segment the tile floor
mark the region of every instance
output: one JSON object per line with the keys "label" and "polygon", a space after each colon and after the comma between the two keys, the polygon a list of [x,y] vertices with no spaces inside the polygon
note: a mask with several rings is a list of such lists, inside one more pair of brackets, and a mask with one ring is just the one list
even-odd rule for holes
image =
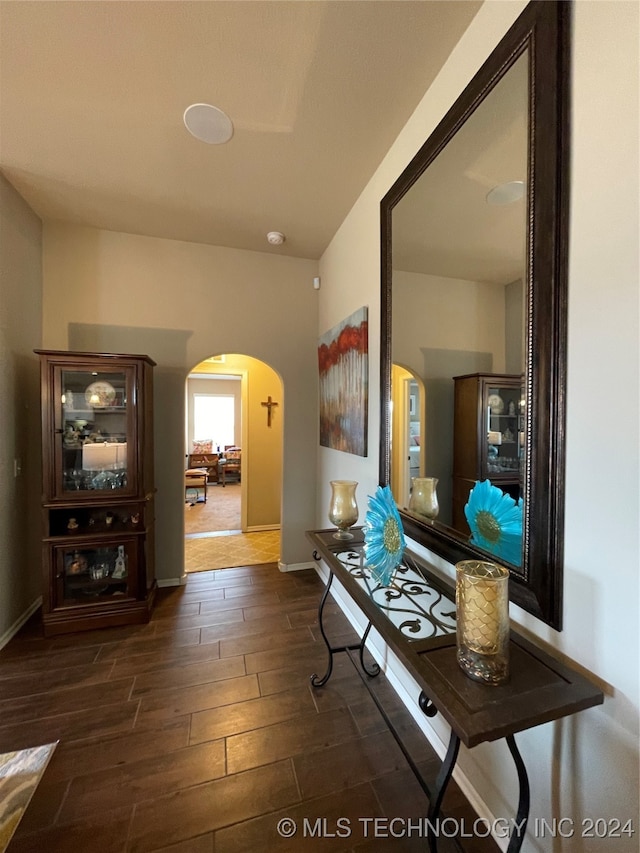
{"label": "tile floor", "polygon": [[227,534],[195,534],[185,538],[185,569],[187,573],[207,571],[231,567],[249,566],[278,561],[280,556],[280,530],[259,532]]}
{"label": "tile floor", "polygon": [[[313,570],[283,575],[274,564],[191,574],[185,587],[160,590],[150,624],[44,639],[36,617],[0,652],[0,752],[60,741],[33,799],[9,847],[9,853],[263,853],[338,853],[426,850],[425,838],[382,835],[364,818],[424,818],[428,802],[349,659],[339,654],[330,683],[320,690],[310,687],[309,674],[324,671],[327,654],[315,621],[322,584]],[[375,691],[405,738],[428,783],[434,780],[439,761],[383,676],[375,680]],[[494,853],[498,847],[484,839],[440,839],[441,853]],[[337,606],[328,604],[325,626],[337,642],[355,639]],[[471,822],[475,816],[454,784],[445,799],[444,814]],[[284,837],[293,820],[298,831]]]}

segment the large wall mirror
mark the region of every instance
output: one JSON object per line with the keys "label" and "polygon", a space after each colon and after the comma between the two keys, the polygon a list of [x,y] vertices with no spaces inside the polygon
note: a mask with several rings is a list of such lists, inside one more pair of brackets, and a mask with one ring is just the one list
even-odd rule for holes
{"label": "large wall mirror", "polygon": [[[382,384],[380,482],[391,486],[407,535],[451,562],[474,557],[503,563],[511,572],[510,599],[560,631],[561,627],[564,496],[564,410],[565,406],[569,3],[532,1],[381,202],[382,269]],[[420,502],[419,495],[435,491],[438,501]]]}

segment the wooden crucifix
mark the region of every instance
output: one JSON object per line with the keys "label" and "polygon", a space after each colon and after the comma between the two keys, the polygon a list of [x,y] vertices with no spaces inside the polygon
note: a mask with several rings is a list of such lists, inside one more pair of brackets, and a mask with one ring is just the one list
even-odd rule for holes
{"label": "wooden crucifix", "polygon": [[270,395],[269,395],[266,402],[261,402],[261,406],[266,407],[268,411],[267,422],[267,426],[271,427],[272,412],[272,408],[278,406],[278,403],[273,401]]}

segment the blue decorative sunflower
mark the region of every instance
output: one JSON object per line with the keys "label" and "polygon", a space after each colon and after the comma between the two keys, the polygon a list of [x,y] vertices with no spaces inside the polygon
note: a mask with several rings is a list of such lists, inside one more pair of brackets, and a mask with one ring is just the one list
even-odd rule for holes
{"label": "blue decorative sunflower", "polygon": [[366,562],[374,578],[384,586],[388,586],[394,573],[402,558],[405,547],[405,540],[400,517],[389,486],[377,487],[375,495],[367,497],[369,509],[366,515],[364,527],[365,552]]}
{"label": "blue decorative sunflower", "polygon": [[470,492],[468,501],[464,508],[466,518],[472,532],[471,543],[496,555],[507,562],[519,566],[522,558],[522,515],[523,507],[522,498],[517,501],[487,480],[478,481]]}

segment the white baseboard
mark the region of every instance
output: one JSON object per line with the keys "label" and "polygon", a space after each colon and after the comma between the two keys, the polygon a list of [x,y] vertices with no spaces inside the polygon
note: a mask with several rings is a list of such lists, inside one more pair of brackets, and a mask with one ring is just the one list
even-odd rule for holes
{"label": "white baseboard", "polygon": [[186,584],[188,575],[184,573],[181,577],[171,578],[156,579],[156,584],[158,588],[171,587],[181,586]]}
{"label": "white baseboard", "polygon": [[271,525],[263,525],[249,526],[246,528],[246,532],[263,532],[277,530],[281,529],[281,524],[273,524]]}
{"label": "white baseboard", "polygon": [[315,569],[317,565],[313,562],[308,562],[289,564],[284,563],[280,561],[278,563],[278,567],[281,572],[288,572],[299,571],[309,569]]}
{"label": "white baseboard", "polygon": [[[367,639],[367,648],[438,756],[443,760],[447,750],[447,744],[420,709],[417,700],[420,688],[398,658],[388,647],[373,627]],[[495,816],[457,763],[453,772],[453,777],[463,793],[480,818],[486,821],[488,826],[493,827],[497,826]],[[367,626],[366,618],[341,585],[335,576],[330,593],[360,638]],[[325,584],[330,574],[324,563],[312,563]],[[493,835],[494,840],[501,850],[506,851],[509,839]]]}
{"label": "white baseboard", "polygon": [[42,604],[42,596],[39,596],[18,618],[4,633],[0,638],[0,649],[4,648],[20,629],[28,620],[33,614]]}

